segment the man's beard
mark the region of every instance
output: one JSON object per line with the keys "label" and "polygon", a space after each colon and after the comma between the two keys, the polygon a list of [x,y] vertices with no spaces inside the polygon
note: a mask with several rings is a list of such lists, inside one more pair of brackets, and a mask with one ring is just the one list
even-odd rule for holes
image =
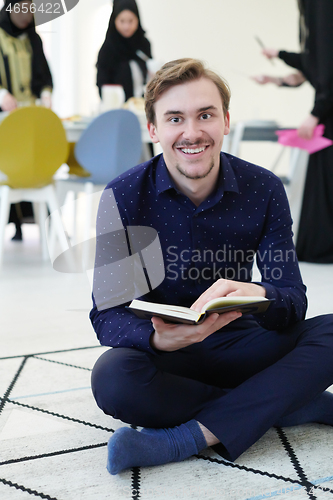
{"label": "man's beard", "polygon": [[213,169],[215,165],[214,163],[214,159],[212,159],[211,165],[207,172],[202,174],[203,175],[191,175],[186,172],[183,170],[181,168],[179,164],[175,165],[176,168],[179,173],[189,179],[196,180],[206,178],[210,173]]}
{"label": "man's beard", "polygon": [[[196,180],[202,179],[207,177],[213,169],[215,164],[214,163],[214,159],[212,158],[211,166],[210,167],[207,172],[201,175],[191,175],[189,174],[181,168],[179,164],[176,164],[175,167],[179,173],[189,179]],[[178,147],[190,148],[195,144],[196,147],[200,147],[202,145],[206,146],[208,143],[210,146],[214,146],[214,142],[215,141],[211,140],[207,142],[207,140],[198,140],[192,143],[188,141],[184,140],[174,145],[174,147],[180,148]],[[195,164],[195,159],[193,163]]]}

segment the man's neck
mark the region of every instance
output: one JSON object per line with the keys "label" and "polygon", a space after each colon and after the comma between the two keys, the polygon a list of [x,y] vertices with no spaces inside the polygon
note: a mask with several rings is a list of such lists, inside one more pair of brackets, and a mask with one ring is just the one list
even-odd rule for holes
{"label": "man's neck", "polygon": [[219,173],[219,170],[215,171],[211,171],[209,175],[205,178],[201,179],[189,179],[184,176],[176,179],[173,176],[173,179],[178,189],[186,196],[197,206],[198,206],[214,191],[217,181]]}

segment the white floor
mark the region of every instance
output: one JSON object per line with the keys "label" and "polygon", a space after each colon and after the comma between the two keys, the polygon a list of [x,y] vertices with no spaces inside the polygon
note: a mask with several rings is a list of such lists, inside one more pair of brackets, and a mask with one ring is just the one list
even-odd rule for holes
{"label": "white floor", "polygon": [[33,224],[24,224],[23,229],[24,242],[14,242],[9,239],[14,232],[13,224],[8,226],[3,268],[0,274],[0,357],[10,356],[86,346],[99,345],[90,323],[88,316],[91,305],[90,286],[86,274],[65,274],[54,271],[49,261],[43,261],[39,241],[38,227]]}
{"label": "white floor", "polygon": [[[103,415],[96,407],[89,391],[89,372],[89,368],[102,352],[88,318],[91,302],[90,286],[86,274],[62,274],[54,271],[49,262],[42,262],[37,226],[28,224],[23,227],[24,242],[11,242],[14,227],[8,226],[3,269],[0,274],[0,360],[3,368],[0,372],[0,414],[2,409],[1,402],[22,360],[29,354],[34,354],[26,366],[25,379],[14,387],[12,396],[18,406],[5,405],[0,422],[0,498],[6,500],[36,497],[63,500],[138,498],[188,499],[217,498],[254,499],[267,498],[258,492],[266,488],[280,498],[290,498],[283,494],[286,487],[295,489],[291,498],[332,498],[332,489],[328,496],[316,489],[316,496],[309,496],[305,491],[275,434],[269,433],[239,461],[236,469],[208,455],[201,460],[193,458],[181,464],[171,464],[162,468],[143,469],[138,473],[125,473],[115,478],[107,474],[105,467],[106,450],[105,445],[111,431],[120,424]],[[308,317],[333,311],[333,265],[301,264],[304,281],[308,286],[309,309]],[[332,441],[330,429],[324,432],[314,426],[303,440],[289,430],[288,439],[298,447],[298,457],[307,457],[309,449],[304,443],[321,442],[319,449],[324,450],[326,444]],[[320,452],[324,466],[311,472],[312,458],[306,470],[313,484],[331,484],[331,448]],[[44,415],[31,410],[43,411],[43,408],[76,418],[72,422],[56,419],[48,421]],[[65,382],[65,371],[60,372],[60,365],[81,368],[80,372],[73,370]],[[81,451],[70,456],[64,451],[53,457],[53,450],[66,450],[65,446]],[[79,419],[95,423],[96,430],[86,427],[79,426]],[[42,460],[28,460],[33,455],[38,457],[42,446],[46,458]],[[140,479],[141,495],[135,493],[135,485]],[[238,488],[245,488],[244,494],[230,494]],[[51,392],[48,386],[52,381],[59,390]],[[245,493],[247,486],[255,489],[255,495]],[[35,407],[29,409],[21,408],[24,401]],[[84,451],[82,444],[88,444],[94,451]],[[34,434],[39,435],[41,440],[31,442]],[[54,475],[46,466],[54,463]],[[229,494],[221,497],[220,492],[228,489]],[[61,447],[57,442],[57,435],[63,440]],[[20,484],[26,485],[23,491],[17,489]],[[265,471],[263,476],[255,472],[259,469]],[[48,436],[46,449],[43,437]],[[23,441],[25,449],[19,450]],[[61,358],[56,351],[62,351]],[[40,422],[40,429],[34,427]]]}

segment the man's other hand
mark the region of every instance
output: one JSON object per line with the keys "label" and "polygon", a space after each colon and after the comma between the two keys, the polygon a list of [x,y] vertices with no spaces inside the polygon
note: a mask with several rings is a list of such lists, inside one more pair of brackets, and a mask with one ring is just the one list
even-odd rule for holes
{"label": "man's other hand", "polygon": [[308,140],[312,139],[315,127],[319,124],[319,119],[313,115],[310,114],[304,121],[300,126],[297,131],[298,136],[304,139]]}
{"label": "man's other hand", "polygon": [[200,296],[194,303],[190,308],[194,310],[200,312],[207,302],[213,299],[221,297],[232,296],[259,296],[266,297],[266,291],[264,287],[255,283],[241,282],[231,280],[223,279],[219,279]]}
{"label": "man's other hand", "polygon": [[201,342],[210,335],[214,333],[241,316],[241,313],[234,311],[222,314],[215,313],[208,315],[204,322],[198,325],[172,324],[164,322],[161,318],[153,317],[152,321],[155,331],[150,338],[150,342],[153,348],[163,351],[167,351],[172,352],[190,345]]}

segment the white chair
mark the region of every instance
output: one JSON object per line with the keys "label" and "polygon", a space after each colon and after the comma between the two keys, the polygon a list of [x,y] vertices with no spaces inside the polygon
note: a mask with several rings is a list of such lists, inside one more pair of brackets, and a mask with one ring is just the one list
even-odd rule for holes
{"label": "white chair", "polygon": [[239,156],[241,144],[243,140],[272,140],[276,142],[277,138],[274,134],[274,130],[278,128],[278,124],[274,121],[268,120],[246,120],[237,122],[235,126],[231,130],[228,139],[226,146],[226,152],[227,152],[234,156]]}
{"label": "white chair", "polygon": [[[302,200],[304,186],[306,173],[306,166],[308,159],[308,153],[298,148],[292,148],[280,145],[279,151],[273,162],[268,168],[273,172],[279,175],[285,187],[289,202],[293,221],[294,238],[296,239],[298,229]],[[229,141],[226,146],[226,151],[235,156],[239,156],[242,141],[247,140],[268,140],[276,142],[278,137],[274,135],[274,130],[278,128],[277,122],[266,120],[249,120],[237,122],[230,135]],[[289,151],[289,159],[285,161],[286,167],[282,175],[278,174],[278,167],[285,158]]]}

